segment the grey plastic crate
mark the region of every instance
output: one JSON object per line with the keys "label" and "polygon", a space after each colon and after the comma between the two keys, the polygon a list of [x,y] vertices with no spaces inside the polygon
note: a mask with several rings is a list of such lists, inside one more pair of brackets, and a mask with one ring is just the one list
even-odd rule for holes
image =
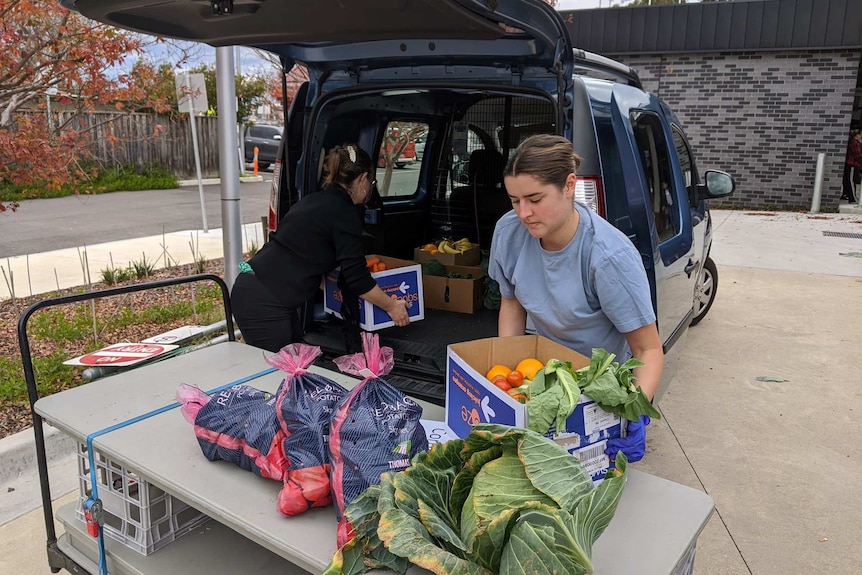
{"label": "grey plastic crate", "polygon": [[[98,495],[104,506],[103,533],[143,555],[149,555],[206,522],[209,517],[150,483],[96,451],[94,455]],[[76,516],[84,521],[84,503],[92,493],[89,461],[86,445],[78,443],[77,455],[80,495],[76,507]]]}

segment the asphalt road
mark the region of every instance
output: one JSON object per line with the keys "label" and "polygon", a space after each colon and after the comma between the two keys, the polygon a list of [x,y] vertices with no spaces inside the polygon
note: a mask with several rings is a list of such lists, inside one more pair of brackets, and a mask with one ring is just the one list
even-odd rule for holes
{"label": "asphalt road", "polygon": [[[194,185],[168,190],[154,190],[65,197],[22,201],[17,212],[6,211],[0,214],[0,258],[19,256],[55,250],[156,235],[169,232],[203,229],[198,186]],[[267,214],[272,176],[272,172],[262,172],[264,182],[240,183],[240,204],[242,223],[256,223]],[[221,228],[220,184],[203,186],[209,229]],[[418,179],[418,165],[394,170],[390,187],[397,194],[413,193]]]}
{"label": "asphalt road", "polygon": [[[175,189],[109,193],[23,201],[17,212],[6,211],[0,215],[0,258],[25,255],[60,249],[156,235],[166,232],[203,229],[203,222],[197,185]],[[272,174],[263,173],[264,182],[240,183],[240,209],[243,223],[254,223],[267,214]],[[203,186],[208,227],[213,229],[222,227],[221,215],[220,184]]]}

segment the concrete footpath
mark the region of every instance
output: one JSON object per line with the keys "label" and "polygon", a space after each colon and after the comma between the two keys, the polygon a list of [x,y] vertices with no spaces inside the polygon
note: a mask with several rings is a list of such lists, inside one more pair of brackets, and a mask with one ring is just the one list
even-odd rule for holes
{"label": "concrete footpath", "polygon": [[[713,258],[718,266],[718,295],[709,315],[689,333],[676,375],[659,406],[664,417],[650,424],[647,456],[636,468],[706,492],[715,500],[717,511],[699,539],[695,572],[699,575],[777,575],[825,572],[850,575],[860,572],[862,529],[862,447],[854,440],[862,407],[862,390],[856,381],[862,370],[862,216],[842,214],[817,215],[714,210]],[[8,469],[0,479],[0,573],[48,574],[44,546],[45,539],[32,446],[32,429],[0,441],[0,469]],[[57,483],[52,496],[69,498],[77,488],[76,471],[70,445],[54,434],[51,480]]]}
{"label": "concrete footpath", "polygon": [[[57,250],[36,254],[6,258],[0,265],[5,271],[12,270],[14,281],[11,285],[4,281],[0,286],[0,299],[9,299],[13,293],[20,297],[101,282],[103,270],[125,268],[134,263],[150,263],[156,270],[171,266],[190,264],[203,259],[207,261],[223,257],[224,252],[222,228],[209,229],[206,233],[202,230],[184,230],[160,235]],[[260,222],[242,225],[241,251],[245,253],[263,244],[263,228]]]}

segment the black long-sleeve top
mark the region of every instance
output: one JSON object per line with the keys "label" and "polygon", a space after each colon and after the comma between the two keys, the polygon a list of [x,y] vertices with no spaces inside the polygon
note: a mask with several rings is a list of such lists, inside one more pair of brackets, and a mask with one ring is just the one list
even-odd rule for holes
{"label": "black long-sleeve top", "polygon": [[363,229],[362,210],[352,202],[346,190],[338,186],[333,186],[303,198],[292,207],[279,223],[277,230],[249,262],[259,280],[287,306],[293,308],[312,298],[319,288],[322,276],[340,265],[346,284],[357,294],[364,294],[375,286],[376,282],[367,269],[362,239]]}

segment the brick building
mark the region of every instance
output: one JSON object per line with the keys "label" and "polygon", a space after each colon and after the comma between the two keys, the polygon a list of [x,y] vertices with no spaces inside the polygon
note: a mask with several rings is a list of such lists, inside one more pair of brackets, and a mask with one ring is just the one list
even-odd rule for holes
{"label": "brick building", "polygon": [[575,47],[612,57],[637,69],[645,88],[663,98],[680,118],[693,145],[700,171],[710,167],[728,170],[737,180],[737,191],[724,205],[749,208],[806,209],[810,206],[818,152],[826,153],[822,209],[837,209],[849,129],[860,122],[862,114],[862,0],[739,0],[725,2],[588,10],[563,12]]}

